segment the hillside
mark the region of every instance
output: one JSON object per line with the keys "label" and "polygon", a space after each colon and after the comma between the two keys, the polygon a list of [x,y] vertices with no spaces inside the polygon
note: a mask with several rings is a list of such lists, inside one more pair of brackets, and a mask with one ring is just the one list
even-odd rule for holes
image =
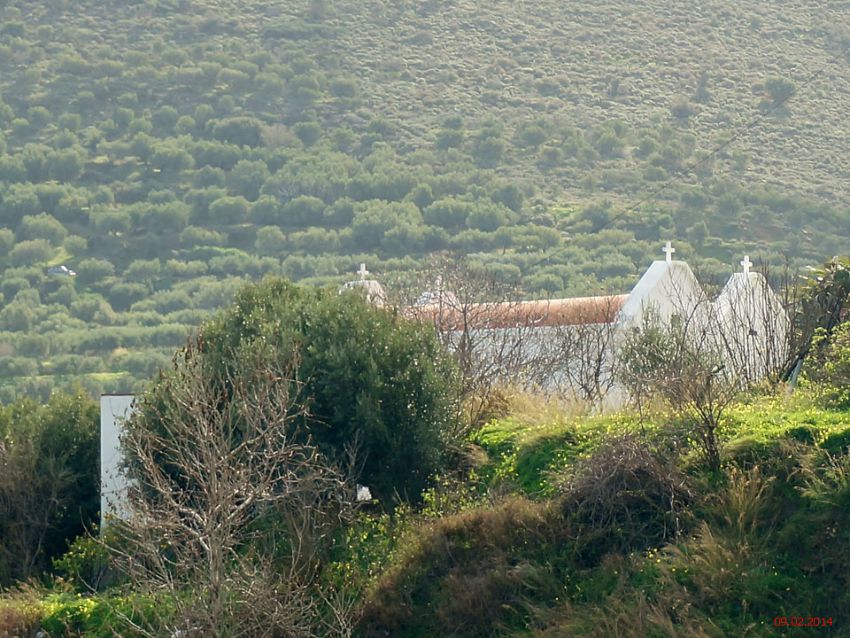
{"label": "hillside", "polygon": [[[527,296],[625,292],[667,239],[675,239],[680,254],[710,276],[727,273],[743,254],[800,267],[844,251],[850,232],[848,170],[841,154],[850,136],[843,117],[850,103],[844,3],[726,1],[702,4],[649,1],[485,3],[468,0],[415,2],[318,0],[298,2],[186,0],[117,1],[9,0],[0,6],[0,355],[1,399],[23,393],[45,396],[53,386],[77,381],[92,391],[137,390],[202,318],[228,301],[241,282],[273,272],[318,285],[339,284],[363,261],[385,281],[415,276],[436,252],[462,253]],[[47,275],[47,267],[63,265],[77,272],[74,278]]]}
{"label": "hillside", "polygon": [[[342,530],[326,574],[339,592],[349,592],[349,606],[317,635],[414,638],[447,637],[559,638],[569,636],[656,638],[797,636],[805,631],[832,638],[850,637],[847,559],[850,494],[850,432],[846,408],[820,406],[809,392],[791,398],[747,397],[731,409],[723,425],[723,471],[708,472],[698,451],[681,435],[683,423],[662,412],[643,420],[627,413],[611,417],[578,417],[538,397],[513,397],[509,414],[488,424],[475,437],[475,470],[444,475],[425,493],[422,507],[365,511]],[[70,636],[171,635],[174,606],[166,594],[157,598],[141,589],[105,585],[92,593],[90,574],[103,573],[105,556],[92,541],[81,537],[55,566],[68,579],[52,581],[49,587],[33,584],[0,592],[0,630]]]}
{"label": "hillside", "polygon": [[512,493],[512,497],[475,503],[471,486],[462,483],[436,502],[436,512],[422,520],[395,544],[389,564],[372,585],[361,629],[363,637],[494,636],[557,638],[566,636],[699,637],[797,635],[805,625],[826,636],[848,636],[846,555],[848,413],[818,408],[805,401],[755,400],[741,403],[732,410],[724,428],[724,470],[721,476],[706,475],[693,449],[677,447],[674,424],[657,417],[641,424],[628,414],[612,418],[574,419],[534,404],[504,420],[488,424],[476,438],[486,453],[479,474],[493,493]]}
{"label": "hillside", "polygon": [[[431,2],[417,12],[417,3],[350,3],[338,8],[347,25],[341,43],[333,49],[362,80],[384,116],[397,123],[414,146],[428,145],[434,129],[448,112],[471,118],[494,117],[505,123],[511,135],[536,120],[588,130],[618,119],[633,131],[673,126],[694,136],[695,151],[709,151],[759,114],[768,79],[779,77],[802,85],[787,109],[761,122],[730,151],[750,158],[744,170],[736,170],[733,162],[714,167],[717,176],[776,187],[834,202],[848,203],[840,152],[849,137],[842,118],[850,90],[846,59],[836,63],[833,57],[850,43],[839,2],[816,6],[803,2],[714,2],[700,7],[686,2],[641,1],[489,3],[459,0],[454,2]],[[586,200],[581,191],[582,173],[557,167],[542,181],[531,156],[520,152],[506,161],[505,174],[532,179],[551,199]],[[685,98],[694,112],[689,118],[677,118],[670,109]],[[625,161],[612,163],[620,169],[639,157],[627,147]],[[809,86],[801,83],[824,66],[828,70]],[[380,39],[366,35],[377,26],[381,29]],[[552,136],[537,147],[553,144]]]}

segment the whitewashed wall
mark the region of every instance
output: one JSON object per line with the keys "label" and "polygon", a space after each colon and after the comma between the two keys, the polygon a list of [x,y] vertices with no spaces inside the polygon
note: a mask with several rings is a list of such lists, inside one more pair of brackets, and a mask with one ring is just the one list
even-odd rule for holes
{"label": "whitewashed wall", "polygon": [[120,448],[121,423],[130,415],[134,395],[102,395],[100,402],[100,453],[101,475],[101,515],[100,524],[102,530],[109,517],[123,517],[127,516],[126,503],[126,492],[127,482],[122,469],[122,456]]}
{"label": "whitewashed wall", "polygon": [[737,371],[744,381],[758,381],[783,364],[788,356],[788,336],[790,329],[790,320],[780,300],[772,290],[762,274],[754,272],[734,273],[715,302],[715,310],[721,331],[718,340],[720,346],[725,352],[731,368]]}

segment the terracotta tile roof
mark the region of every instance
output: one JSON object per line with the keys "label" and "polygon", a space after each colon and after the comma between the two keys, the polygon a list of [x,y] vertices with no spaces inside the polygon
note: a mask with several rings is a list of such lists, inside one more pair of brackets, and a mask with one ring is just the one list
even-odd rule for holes
{"label": "terracotta tile roof", "polygon": [[613,322],[629,295],[622,295],[495,303],[471,304],[464,309],[458,305],[440,304],[433,304],[408,308],[404,313],[408,316],[434,322],[440,331],[461,330],[465,326],[473,329],[531,327],[548,327]]}

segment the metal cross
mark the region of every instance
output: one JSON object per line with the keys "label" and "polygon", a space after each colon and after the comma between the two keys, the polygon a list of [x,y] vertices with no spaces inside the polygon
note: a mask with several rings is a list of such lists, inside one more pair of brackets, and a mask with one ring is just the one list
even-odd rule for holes
{"label": "metal cross", "polygon": [[750,269],[753,264],[750,260],[748,255],[745,255],[744,259],[739,263],[742,265],[744,274],[748,275],[750,273]]}
{"label": "metal cross", "polygon": [[667,241],[663,250],[666,255],[666,262],[671,264],[672,260],[672,254],[676,252],[675,248],[673,248],[671,242]]}
{"label": "metal cross", "polygon": [[358,275],[361,280],[365,280],[367,276],[370,273],[366,270],[366,266],[365,263],[361,263],[360,266],[359,270],[357,272]]}

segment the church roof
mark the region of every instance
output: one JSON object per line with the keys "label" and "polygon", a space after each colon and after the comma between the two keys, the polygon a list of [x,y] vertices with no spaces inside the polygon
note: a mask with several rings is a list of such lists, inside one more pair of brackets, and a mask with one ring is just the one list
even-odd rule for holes
{"label": "church roof", "polygon": [[704,299],[704,293],[688,264],[683,261],[673,260],[660,260],[653,262],[632,290],[623,306],[620,319],[627,322],[639,320],[650,306],[663,305],[667,307],[667,312],[688,313]]}
{"label": "church roof", "polygon": [[464,307],[460,305],[432,304],[408,308],[404,313],[411,317],[433,321],[441,331],[461,330],[465,327],[473,329],[498,329],[524,327],[550,327],[614,322],[628,295],[616,295],[544,300],[470,304]]}
{"label": "church roof", "polygon": [[750,290],[754,289],[760,292],[767,286],[767,282],[761,273],[751,271],[746,273],[742,272],[737,272],[732,274],[719,295],[718,300],[733,295],[740,295]]}

